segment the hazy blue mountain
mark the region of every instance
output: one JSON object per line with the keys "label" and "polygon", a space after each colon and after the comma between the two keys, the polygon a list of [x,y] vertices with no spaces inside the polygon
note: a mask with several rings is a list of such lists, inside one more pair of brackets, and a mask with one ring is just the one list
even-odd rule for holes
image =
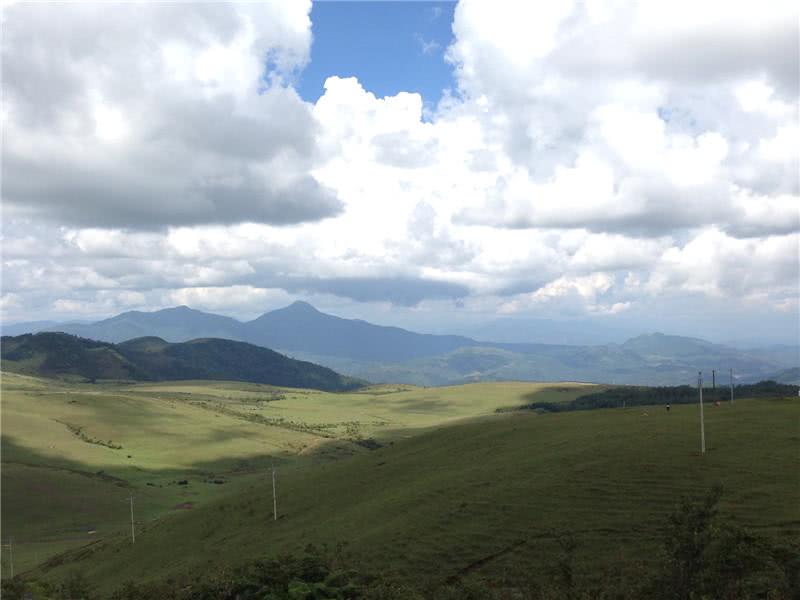
{"label": "hazy blue mountain", "polygon": [[600,319],[586,319],[554,320],[541,318],[507,317],[497,319],[492,319],[483,324],[464,327],[464,334],[475,339],[506,343],[532,343],[582,345],[596,345],[612,343],[621,343],[641,332],[628,325],[612,324]]}
{"label": "hazy blue mountain", "polygon": [[306,302],[296,302],[287,307],[267,313],[246,324],[246,340],[252,343],[289,351],[299,351],[316,354],[372,361],[401,361],[423,356],[432,356],[452,351],[460,347],[476,345],[474,340],[458,336],[421,334],[394,327],[379,326],[360,320],[345,319],[322,313]]}
{"label": "hazy blue mountain", "polygon": [[795,367],[800,364],[800,343],[793,345],[781,344],[755,348],[751,347],[745,348],[743,351],[749,354],[758,356],[766,360],[789,367]]}
{"label": "hazy blue mountain", "polygon": [[775,371],[774,365],[748,356],[709,353],[701,357],[695,356],[685,359],[641,356],[616,344],[601,346],[573,346],[523,345],[523,352],[495,346],[476,346],[459,348],[452,352],[432,357],[421,357],[406,361],[366,361],[301,352],[286,351],[292,356],[322,364],[341,372],[377,383],[395,382],[422,385],[436,385],[455,384],[474,381],[515,380],[544,381],[579,381],[617,384],[662,385],[695,384],[698,370],[704,371],[707,385],[711,387],[711,370],[717,369],[717,383],[720,387],[728,383],[728,369],[733,366],[737,382],[768,380]]}
{"label": "hazy blue mountain", "polygon": [[157,337],[138,338],[119,344],[90,340],[59,332],[44,332],[13,337],[7,336],[2,337],[2,365],[5,370],[38,376],[79,377],[91,380],[106,379],[124,379],[153,381],[176,380],[229,380],[336,391],[349,390],[360,386],[364,383],[339,374],[328,368],[308,362],[294,360],[271,350],[242,342],[220,339],[198,339],[180,343],[169,343]]}
{"label": "hazy blue mountain", "polygon": [[717,351],[725,348],[710,342],[696,338],[681,336],[668,335],[661,333],[654,333],[636,336],[624,342],[621,346],[642,356],[672,358],[689,355],[697,355],[713,351]]}
{"label": "hazy blue mountain", "polygon": [[123,313],[108,319],[89,324],[62,324],[50,326],[46,330],[66,332],[86,338],[116,343],[139,337],[156,336],[171,342],[180,342],[200,338],[220,338],[242,341],[243,324],[232,318],[196,310],[182,306],[151,312],[131,311]]}
{"label": "hazy blue mountain", "polygon": [[796,348],[786,346],[761,349],[739,349],[696,338],[655,333],[636,336],[619,343],[584,345],[529,343],[485,342],[462,336],[421,334],[396,327],[386,327],[354,319],[346,319],[323,313],[306,302],[296,302],[290,306],[269,312],[249,322],[195,310],[184,306],[152,312],[131,311],[93,324],[58,325],[50,327],[92,339],[114,342],[153,335],[171,343],[200,338],[225,338],[270,348],[329,367],[343,373],[376,382],[391,382],[436,385],[467,381],[500,379],[596,381],[600,382],[673,385],[693,382],[701,369],[710,383],[712,369],[717,369],[720,384],[726,384],[732,367],[737,381],[756,381],[798,364]]}
{"label": "hazy blue mountain", "polygon": [[796,385],[800,385],[800,367],[794,367],[773,373],[766,378],[780,383]]}
{"label": "hazy blue mountain", "polygon": [[46,329],[52,326],[57,325],[56,321],[43,320],[41,321],[35,321],[14,323],[10,324],[0,323],[0,331],[3,335],[14,336],[28,333],[32,333]]}
{"label": "hazy blue mountain", "polygon": [[138,337],[155,336],[171,342],[179,342],[197,338],[212,337],[244,341],[265,347],[368,360],[402,361],[422,356],[431,356],[448,352],[463,346],[476,345],[475,341],[465,337],[414,333],[400,328],[375,325],[361,320],[346,319],[322,313],[306,302],[296,302],[290,306],[269,312],[249,322],[241,322],[232,318],[195,310],[184,306],[151,312],[130,311],[92,324],[55,324],[46,328],[51,331],[61,331],[91,339],[113,342],[119,342]]}

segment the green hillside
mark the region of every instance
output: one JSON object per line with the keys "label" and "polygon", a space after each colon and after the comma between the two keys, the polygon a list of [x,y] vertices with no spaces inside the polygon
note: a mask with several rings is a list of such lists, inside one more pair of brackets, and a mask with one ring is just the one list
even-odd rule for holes
{"label": "green hillside", "polygon": [[[374,386],[343,393],[236,382],[204,381],[104,383],[88,384],[2,373],[2,536],[15,539],[13,553],[17,572],[28,570],[59,551],[129,530],[128,497],[135,494],[137,522],[142,524],[204,505],[221,496],[234,495],[261,479],[270,465],[319,464],[362,453],[437,426],[493,414],[498,408],[518,406],[537,398],[550,402],[569,401],[582,394],[603,388],[578,384],[554,385],[512,382],[429,389],[406,386]],[[152,340],[139,343],[140,350],[161,346]],[[9,555],[3,554],[3,576],[9,575]]]}
{"label": "green hillside", "polygon": [[357,388],[364,383],[312,363],[292,359],[271,350],[241,342],[219,339],[198,339],[187,342],[171,344],[154,337],[140,338],[119,344],[89,340],[62,333],[40,333],[2,338],[3,370],[31,375],[80,378],[91,380],[229,380],[337,391]]}
{"label": "green hillside", "polygon": [[800,531],[800,489],[796,476],[800,407],[794,399],[774,400],[739,400],[736,404],[708,408],[706,416],[707,455],[699,455],[698,414],[695,406],[618,409],[548,414],[510,413],[430,430],[333,463],[296,463],[279,468],[279,520],[273,521],[268,470],[236,494],[142,527],[133,547],[123,533],[53,562],[39,573],[48,578],[61,578],[78,568],[102,589],[109,590],[128,578],[139,582],[187,573],[206,574],[255,558],[299,550],[307,544],[347,542],[353,562],[366,570],[387,572],[423,587],[470,576],[505,585],[519,584],[521,578],[545,573],[559,552],[559,539],[568,532],[576,540],[576,574],[585,579],[604,572],[650,567],[659,562],[664,521],[682,495],[702,496],[715,482],[727,489],[721,504],[722,515],[775,542],[795,542]]}

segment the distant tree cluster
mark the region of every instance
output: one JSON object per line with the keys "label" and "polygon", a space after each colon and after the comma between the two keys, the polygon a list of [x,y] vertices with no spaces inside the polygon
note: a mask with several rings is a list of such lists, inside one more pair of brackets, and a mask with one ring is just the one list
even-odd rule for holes
{"label": "distant tree cluster", "polygon": [[70,432],[77,436],[78,438],[87,443],[104,446],[113,449],[122,449],[123,445],[116,444],[111,440],[102,440],[89,436],[84,432],[82,427],[60,421],[57,421],[64,424],[68,428]]}
{"label": "distant tree cluster", "polygon": [[[677,386],[647,387],[641,386],[619,386],[581,396],[570,402],[533,402],[517,408],[521,410],[536,410],[555,412],[668,404],[690,404],[698,401],[698,388],[691,386]],[[797,396],[799,387],[795,385],[782,384],[770,380],[752,384],[738,385],[734,387],[734,398],[772,398]],[[704,400],[711,402],[730,400],[730,387],[718,387],[716,388],[703,388]]]}

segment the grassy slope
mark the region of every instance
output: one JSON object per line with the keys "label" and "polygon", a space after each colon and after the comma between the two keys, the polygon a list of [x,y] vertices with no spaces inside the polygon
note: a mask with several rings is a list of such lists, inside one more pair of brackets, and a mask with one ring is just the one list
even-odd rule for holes
{"label": "grassy slope", "polygon": [[[244,383],[199,381],[144,384],[77,384],[4,373],[2,380],[2,537],[14,536],[16,572],[28,569],[58,550],[128,530],[128,495],[135,495],[137,521],[145,523],[168,514],[186,511],[175,507],[188,501],[198,507],[220,496],[235,494],[251,485],[275,459],[278,464],[316,462],[369,451],[352,441],[363,438],[394,439],[454,420],[490,414],[498,407],[523,404],[531,398],[570,400],[588,388],[584,386],[549,386],[525,383],[483,384],[453,388],[422,389],[409,386],[380,386],[356,392],[338,394]],[[79,427],[87,439],[110,443],[119,449],[84,441],[67,426]],[[209,478],[226,480],[225,486],[205,482]],[[175,483],[187,478],[186,487]]]}
{"label": "grassy slope", "polygon": [[775,538],[800,534],[800,489],[796,476],[800,406],[795,400],[748,401],[708,408],[706,428],[709,452],[699,457],[697,407],[680,405],[668,413],[660,409],[605,410],[544,415],[512,414],[441,428],[347,460],[314,466],[299,464],[279,471],[280,520],[271,520],[270,488],[263,483],[236,496],[161,522],[142,531],[133,547],[122,538],[95,545],[79,559],[49,571],[56,578],[75,568],[84,569],[91,578],[110,588],[126,578],[159,578],[177,570],[196,570],[296,548],[308,543],[346,541],[364,569],[390,567],[414,579],[442,579],[458,574],[499,551],[515,549],[478,567],[481,575],[498,576],[505,572],[540,569],[555,549],[552,530],[573,531],[581,544],[579,558],[594,567],[605,564],[625,565],[635,560],[656,560],[660,524],[682,494],[701,494],[714,482],[722,482],[728,490],[722,501],[722,511],[748,527]]}

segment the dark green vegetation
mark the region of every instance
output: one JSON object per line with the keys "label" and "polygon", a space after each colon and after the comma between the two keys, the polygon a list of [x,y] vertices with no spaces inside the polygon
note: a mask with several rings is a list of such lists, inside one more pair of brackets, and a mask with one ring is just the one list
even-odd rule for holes
{"label": "dark green vegetation", "polygon": [[[795,399],[764,399],[709,408],[706,415],[707,455],[699,456],[697,406],[678,405],[668,414],[663,408],[585,411],[553,414],[513,413],[437,429],[336,462],[282,467],[278,475],[279,520],[273,521],[269,477],[233,495],[142,527],[133,546],[123,533],[53,559],[33,575],[60,583],[77,571],[106,596],[129,579],[139,586],[207,577],[211,590],[223,580],[264,584],[259,578],[280,569],[271,560],[287,552],[295,556],[284,571],[296,578],[304,546],[346,542],[351,562],[360,571],[422,591],[455,588],[459,598],[484,597],[482,590],[533,597],[554,587],[559,593],[545,597],[579,597],[580,591],[635,585],[628,597],[652,597],[643,586],[665,578],[654,590],[684,599],[686,585],[702,592],[722,581],[744,586],[787,586],[786,567],[797,556],[792,547],[800,533],[800,489],[796,476],[800,407]],[[700,498],[717,482],[727,490],[716,508],[715,499],[675,510],[682,495]],[[333,566],[321,559],[330,571],[299,579],[307,584],[360,585],[358,577],[329,580]],[[740,598],[734,586],[724,597]],[[332,597],[291,594],[272,597]],[[260,556],[267,560],[260,567],[251,562]]]}
{"label": "dark green vegetation", "polygon": [[91,380],[137,380],[160,381],[193,379],[200,380],[230,380],[336,391],[353,389],[362,386],[363,382],[339,374],[325,367],[292,359],[271,350],[240,342],[220,339],[198,339],[183,343],[171,344],[159,338],[140,338],[117,344],[89,340],[62,333],[40,333],[2,338],[2,358],[4,370],[30,375],[49,376],[75,376]]}
{"label": "dark green vegetation", "polygon": [[[636,386],[614,387],[608,389],[583,395],[569,402],[557,402],[535,401],[516,408],[520,410],[540,410],[550,412],[555,412],[655,405],[693,404],[698,402],[699,396],[698,388],[687,386],[646,387]],[[763,381],[758,383],[734,386],[734,398],[759,398],[798,397],[798,386],[778,383],[774,381]],[[730,388],[703,388],[704,402],[730,401],[731,397]]]}
{"label": "dark green vegetation", "polygon": [[737,349],[694,338],[656,334],[637,336],[623,343],[587,346],[573,345],[485,342],[461,336],[419,334],[395,327],[378,326],[361,320],[345,319],[323,313],[303,301],[266,314],[245,323],[230,318],[181,307],[151,312],[131,311],[93,324],[49,324],[47,328],[109,342],[119,342],[143,336],[156,336],[172,342],[211,337],[238,340],[273,349],[373,382],[397,382],[421,385],[459,384],[464,382],[513,380],[544,381],[561,380],[607,382],[618,384],[675,385],[691,382],[699,368],[707,373],[716,368],[724,378],[732,367],[738,382],[754,382],[772,377],[785,369],[799,367],[800,352],[797,347],[783,346],[746,350]]}

